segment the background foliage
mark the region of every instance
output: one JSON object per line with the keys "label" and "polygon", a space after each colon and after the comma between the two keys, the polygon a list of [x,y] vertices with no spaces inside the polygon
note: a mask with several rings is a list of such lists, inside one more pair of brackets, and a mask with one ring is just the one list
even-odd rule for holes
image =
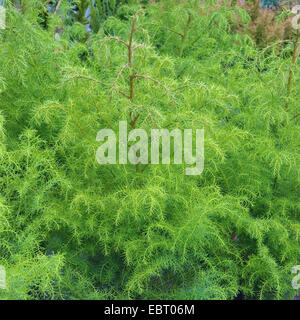
{"label": "background foliage", "polygon": [[[0,33],[0,262],[7,270],[7,290],[0,290],[0,299],[234,299],[240,291],[247,299],[291,299],[297,293],[291,286],[291,267],[300,263],[300,237],[299,104],[299,65],[296,55],[299,37],[290,27],[288,6],[272,11],[260,10],[257,2],[248,3],[185,0],[145,1],[59,1],[25,0],[7,3],[7,28]],[[96,135],[101,128],[111,128],[117,131],[119,120],[127,120],[134,128],[205,128],[205,167],[202,176],[186,176],[184,165],[153,165],[143,168],[127,165],[101,166],[94,160],[97,148]],[[132,46],[134,50],[132,61],[128,61],[128,47],[133,21],[135,21]],[[272,17],[272,36],[264,16]]]}

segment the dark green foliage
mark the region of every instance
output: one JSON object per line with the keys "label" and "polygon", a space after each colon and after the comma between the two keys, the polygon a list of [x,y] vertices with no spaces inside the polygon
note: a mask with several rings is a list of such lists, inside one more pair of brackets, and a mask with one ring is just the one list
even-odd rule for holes
{"label": "dark green foliage", "polygon": [[[249,20],[249,14],[238,6],[212,7],[212,3],[201,4],[197,1],[167,1],[145,4],[136,21],[133,44],[137,45],[130,68],[124,68],[128,62],[127,47],[120,41],[129,42],[132,18],[139,6],[137,2],[123,5],[117,1],[104,6],[105,1],[96,1],[99,10],[91,24],[98,24],[87,37],[82,13],[66,26],[61,22],[71,7],[67,0],[62,2],[59,14],[49,13],[47,29],[40,25],[38,17],[43,3],[31,1],[37,5],[24,13],[8,8],[7,29],[1,31],[0,50],[0,264],[6,267],[8,289],[0,291],[0,299],[232,299],[241,291],[249,299],[278,299],[291,298],[297,293],[291,286],[291,267],[299,264],[300,206],[299,131],[299,62],[291,60],[295,39],[279,51],[276,42],[269,48],[258,49],[249,35],[232,32],[237,16],[246,24]],[[184,165],[151,165],[141,171],[132,165],[101,166],[95,160],[97,132],[104,127],[118,131],[118,120],[132,121],[137,114],[136,127],[148,130],[152,128],[205,128],[205,167],[202,176],[185,176]],[[134,98],[126,96],[131,84],[130,76],[138,74],[146,77],[134,79]],[[54,39],[55,29],[64,27],[64,32],[59,40]],[[288,80],[291,69],[293,75],[288,93]],[[79,7],[84,11],[87,4],[80,2]]]}

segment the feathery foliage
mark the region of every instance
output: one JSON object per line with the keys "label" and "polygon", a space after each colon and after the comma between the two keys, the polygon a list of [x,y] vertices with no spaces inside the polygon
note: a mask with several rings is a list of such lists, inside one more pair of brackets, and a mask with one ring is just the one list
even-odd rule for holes
{"label": "feathery foliage", "polygon": [[[284,45],[280,39],[258,45],[255,37],[241,28],[252,21],[248,10],[238,5],[213,1],[109,1],[58,1],[24,0],[17,4],[7,4],[7,29],[0,31],[0,264],[5,266],[7,275],[7,290],[0,290],[0,299],[233,299],[241,290],[247,299],[290,299],[297,293],[291,286],[291,267],[300,263],[300,205],[298,197],[300,189],[299,123],[300,76],[297,55],[299,35],[293,30]],[[127,120],[132,128],[205,129],[205,168],[201,176],[185,176],[184,165],[152,165],[144,167],[129,165],[100,165],[94,160],[97,148],[96,135],[101,128],[110,128],[117,131],[120,120]]]}

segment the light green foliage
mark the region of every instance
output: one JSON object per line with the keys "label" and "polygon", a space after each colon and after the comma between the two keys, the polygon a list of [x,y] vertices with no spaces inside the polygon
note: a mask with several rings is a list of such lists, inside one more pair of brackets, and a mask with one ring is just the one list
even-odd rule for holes
{"label": "light green foliage", "polygon": [[[299,263],[300,206],[299,201],[299,123],[297,102],[300,98],[297,86],[299,79],[299,63],[291,64],[292,43],[279,50],[277,45],[258,50],[249,36],[231,32],[236,23],[249,21],[247,12],[236,6],[212,7],[212,3],[162,1],[146,4],[136,18],[133,40],[134,52],[132,65],[128,66],[128,50],[122,41],[128,43],[135,13],[139,8],[138,3],[120,4],[109,14],[93,20],[97,33],[86,34],[84,21],[78,20],[66,27],[60,40],[54,40],[54,30],[62,23],[59,14],[49,14],[47,29],[39,25],[38,11],[31,10],[29,16],[8,8],[7,29],[1,32],[0,49],[0,262],[7,270],[7,290],[0,290],[0,299],[105,299],[109,298],[156,299],[233,299],[241,290],[247,298],[262,299],[292,298],[296,294],[291,285],[291,267]],[[181,128],[205,129],[205,167],[202,176],[185,176],[185,165],[151,165],[138,169],[132,165],[99,165],[95,158],[97,148],[96,135],[101,128],[110,128],[118,132],[118,121],[125,120],[132,123],[138,128]],[[292,64],[293,70],[293,85],[287,98],[287,77]],[[134,97],[130,99],[130,75],[144,75],[134,79]],[[67,12],[68,2],[63,0],[60,13]],[[284,108],[288,98],[290,108]]]}

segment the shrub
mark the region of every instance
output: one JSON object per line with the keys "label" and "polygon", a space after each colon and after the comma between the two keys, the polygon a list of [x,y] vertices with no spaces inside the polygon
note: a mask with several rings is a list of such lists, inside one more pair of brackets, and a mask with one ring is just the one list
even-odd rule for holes
{"label": "shrub", "polygon": [[[6,267],[8,289],[0,291],[1,299],[233,299],[241,290],[248,299],[277,299],[292,298],[295,292],[291,286],[291,267],[299,263],[299,145],[299,123],[297,101],[300,97],[295,85],[299,80],[299,63],[292,57],[298,42],[295,34],[290,44],[277,50],[276,45],[263,49],[258,48],[248,34],[232,32],[233,21],[250,21],[247,13],[239,7],[217,6],[212,9],[210,3],[164,1],[144,4],[142,12],[136,3],[118,7],[123,16],[111,15],[101,22],[98,32],[91,33],[85,40],[73,36],[80,20],[69,26],[60,39],[54,39],[54,32],[61,22],[57,13],[50,14],[48,29],[43,28],[38,21],[39,9],[27,15],[8,9],[7,29],[1,32],[0,63],[0,152],[0,190],[0,263]],[[133,165],[98,165],[94,157],[97,149],[96,134],[102,128],[111,128],[117,131],[119,120],[127,120],[132,126],[149,130],[153,128],[205,128],[205,169],[201,176],[185,176],[185,166],[152,165],[137,168]],[[128,54],[133,45],[136,49],[130,61]]]}

